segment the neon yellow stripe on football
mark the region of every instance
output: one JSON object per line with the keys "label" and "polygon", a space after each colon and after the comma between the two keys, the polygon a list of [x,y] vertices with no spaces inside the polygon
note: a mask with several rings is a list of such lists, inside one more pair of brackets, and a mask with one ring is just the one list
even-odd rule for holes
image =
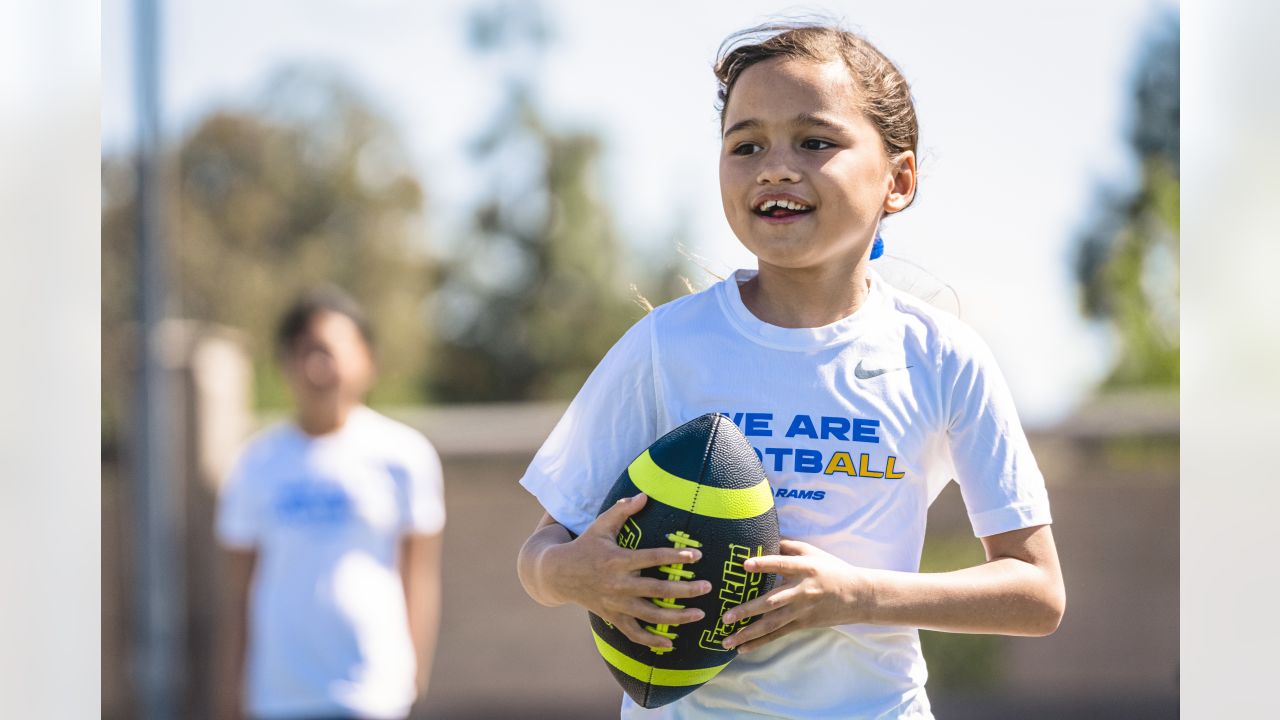
{"label": "neon yellow stripe on football", "polygon": [[628,468],[628,473],[634,485],[648,496],[666,505],[700,515],[724,519],[745,519],[759,516],[773,507],[772,492],[767,482],[763,480],[750,488],[729,489],[706,486],[670,473],[657,465],[647,449]]}
{"label": "neon yellow stripe on football", "polygon": [[611,665],[625,674],[637,680],[655,685],[670,686],[688,686],[699,685],[713,679],[728,663],[709,668],[686,670],[656,668],[633,659],[614,648],[593,631],[595,642],[602,657]]}

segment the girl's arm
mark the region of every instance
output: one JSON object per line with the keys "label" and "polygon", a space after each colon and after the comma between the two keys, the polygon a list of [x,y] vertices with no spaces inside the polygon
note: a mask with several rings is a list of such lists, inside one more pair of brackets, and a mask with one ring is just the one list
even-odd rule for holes
{"label": "girl's arm", "polygon": [[945,573],[913,573],[857,568],[807,543],[784,539],[781,554],[747,560],[746,569],[751,572],[774,572],[782,576],[782,583],[771,592],[724,614],[725,625],[756,614],[762,617],[724,641],[724,645],[746,652],[798,629],[846,624],[900,625],[951,632],[1043,636],[1055,631],[1065,610],[1065,592],[1050,526],[1041,525],[982,538],[988,560],[981,565]]}
{"label": "girl's arm", "polygon": [[567,529],[545,514],[518,554],[517,568],[521,583],[531,598],[545,606],[557,606],[569,602],[577,604],[612,624],[634,642],[651,647],[671,647],[671,640],[646,632],[640,622],[671,625],[695,622],[704,616],[697,608],[667,609],[655,605],[649,598],[683,598],[699,596],[710,591],[710,583],[704,580],[688,582],[659,580],[640,576],[641,569],[658,565],[696,562],[702,555],[697,549],[658,548],[631,550],[617,546],[616,538],[626,519],[644,507],[647,497],[641,494],[631,498],[625,498],[603,513],[575,540]]}
{"label": "girl's arm", "polygon": [[244,696],[244,669],[247,644],[250,589],[257,559],[257,551],[233,549],[224,553],[227,583],[227,591],[224,609],[225,632],[223,632],[221,674],[219,686],[227,690],[217,698],[220,705],[217,716],[223,720],[239,720],[242,716]]}
{"label": "girl's arm", "polygon": [[441,603],[441,559],[442,533],[429,534],[407,534],[401,541],[401,572],[406,600],[409,628],[414,648],[417,668],[415,683],[418,699],[426,697],[438,634]]}

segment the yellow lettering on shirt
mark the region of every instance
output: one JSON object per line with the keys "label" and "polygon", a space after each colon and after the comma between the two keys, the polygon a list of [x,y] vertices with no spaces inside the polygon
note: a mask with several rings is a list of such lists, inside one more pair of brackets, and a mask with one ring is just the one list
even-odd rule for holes
{"label": "yellow lettering on shirt", "polygon": [[861,453],[860,459],[858,475],[862,477],[872,477],[877,478],[884,477],[884,472],[869,469],[868,465],[869,461],[869,455],[866,453]]}
{"label": "yellow lettering on shirt", "polygon": [[837,472],[841,472],[850,476],[857,476],[857,472],[853,465],[852,460],[848,452],[839,451],[833,454],[824,471],[825,474],[831,475]]}
{"label": "yellow lettering on shirt", "polygon": [[897,458],[891,455],[887,458],[887,462],[885,472],[885,477],[888,479],[895,479],[905,477],[905,472],[894,472]]}

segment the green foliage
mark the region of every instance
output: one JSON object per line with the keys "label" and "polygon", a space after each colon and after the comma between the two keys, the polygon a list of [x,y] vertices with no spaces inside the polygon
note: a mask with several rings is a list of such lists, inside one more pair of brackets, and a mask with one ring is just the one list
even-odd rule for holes
{"label": "green foliage", "polygon": [[498,84],[508,90],[490,125],[472,144],[473,160],[490,178],[468,235],[452,255],[435,303],[440,333],[437,370],[431,379],[431,393],[444,400],[471,401],[517,400],[571,396],[609,347],[643,312],[628,300],[628,282],[619,275],[623,253],[608,210],[596,193],[600,145],[591,134],[555,130],[545,121],[534,100],[537,63],[550,34],[535,5],[499,3],[475,11],[470,35],[475,52],[502,67]]}
{"label": "green foliage", "polygon": [[[919,635],[929,674],[928,685],[931,689],[981,690],[993,687],[1001,676],[1001,641],[998,636],[988,635],[951,633],[921,630]],[[921,562],[921,572],[944,572],[983,564],[986,559],[980,543],[973,536],[931,533],[926,536]]]}
{"label": "green foliage", "polygon": [[[509,1],[480,6],[471,16],[467,34],[480,64],[495,67],[503,98],[488,127],[472,141],[472,159],[484,176],[468,230],[426,253],[424,192],[404,158],[409,156],[395,132],[345,83],[303,67],[281,73],[257,102],[238,110],[219,109],[198,122],[170,151],[166,206],[172,208],[167,236],[175,281],[174,315],[242,329],[252,343],[255,401],[260,410],[285,407],[289,398],[273,357],[272,332],[285,307],[303,288],[329,282],[347,289],[369,312],[378,345],[380,377],[370,401],[406,405],[427,400],[466,402],[570,397],[616,339],[644,313],[629,289],[634,283],[660,301],[684,292],[667,281],[676,277],[677,266],[629,262],[597,187],[601,143],[590,133],[556,128],[546,121],[536,102],[539,59],[554,33],[536,4]],[[103,377],[107,386],[124,385],[130,343],[125,336],[137,302],[132,156],[103,159]],[[105,393],[103,410],[108,422],[125,406]]]}
{"label": "green foliage", "polygon": [[[421,401],[427,341],[424,306],[431,280],[423,222],[423,191],[404,159],[407,155],[396,133],[341,80],[303,69],[280,72],[257,103],[245,110],[219,110],[202,119],[173,149],[165,160],[170,175],[163,198],[169,208],[166,237],[176,316],[228,325],[246,332],[252,347],[257,405],[277,408],[287,400],[273,362],[272,332],[283,310],[303,289],[327,282],[344,287],[367,308],[374,325],[382,376],[376,397],[395,402]],[[103,160],[103,385],[119,385],[125,378],[129,345],[125,339],[137,302],[132,156],[116,156]]]}
{"label": "green foliage", "polygon": [[1119,350],[1117,360],[1103,386],[1110,388],[1145,387],[1176,387],[1179,381],[1179,88],[1178,21],[1167,17],[1150,38],[1141,55],[1133,85],[1133,119],[1129,135],[1131,148],[1142,164],[1141,185],[1129,192],[1108,188],[1098,193],[1097,213],[1080,237],[1076,268],[1085,316],[1107,322],[1114,331]]}

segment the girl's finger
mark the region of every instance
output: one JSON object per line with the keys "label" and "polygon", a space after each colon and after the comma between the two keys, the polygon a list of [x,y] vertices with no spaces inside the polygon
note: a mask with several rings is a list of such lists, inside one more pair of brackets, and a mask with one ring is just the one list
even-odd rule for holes
{"label": "girl's finger", "polygon": [[748,653],[753,651],[772,641],[776,640],[801,628],[800,624],[794,621],[784,624],[772,632],[753,641],[742,644],[738,646],[739,653]]}
{"label": "girl's finger", "polygon": [[621,529],[627,518],[641,510],[646,503],[647,496],[641,493],[634,496],[621,499],[598,516],[582,534],[597,534],[615,538]]}
{"label": "girl's finger", "polygon": [[680,548],[668,547],[666,548],[652,548],[630,551],[627,560],[629,569],[636,570],[663,565],[689,564],[697,561],[702,555],[701,551],[694,548]]}
{"label": "girl's finger", "polygon": [[673,598],[677,599],[695,597],[708,593],[712,588],[711,583],[705,580],[683,581],[666,581],[643,577],[636,577],[628,584],[627,589],[628,594],[644,598]]}
{"label": "girl's finger", "polygon": [[789,604],[798,592],[795,586],[781,586],[772,590],[764,595],[731,609],[722,616],[722,622],[727,626],[741,621],[742,619],[775,611]]}
{"label": "girl's finger", "polygon": [[787,555],[791,556],[811,554],[819,549],[808,543],[798,540],[784,539],[780,541],[780,551],[782,555]]}
{"label": "girl's finger", "polygon": [[609,621],[629,639],[636,643],[647,647],[668,648],[672,647],[671,641],[644,630],[634,617],[624,616],[618,616]]}
{"label": "girl's finger", "polygon": [[695,608],[688,608],[678,609],[661,607],[646,599],[632,598],[623,604],[624,612],[638,620],[655,624],[666,624],[672,626],[676,626],[687,623],[696,622],[704,617],[703,611]]}
{"label": "girl's finger", "polygon": [[747,559],[744,564],[744,570],[753,573],[773,573],[785,575],[800,575],[808,566],[808,561],[793,555],[771,555]]}
{"label": "girl's finger", "polygon": [[722,643],[726,649],[731,649],[769,635],[791,622],[797,617],[798,613],[792,607],[784,607],[777,612],[764,614],[759,619],[733,634]]}

